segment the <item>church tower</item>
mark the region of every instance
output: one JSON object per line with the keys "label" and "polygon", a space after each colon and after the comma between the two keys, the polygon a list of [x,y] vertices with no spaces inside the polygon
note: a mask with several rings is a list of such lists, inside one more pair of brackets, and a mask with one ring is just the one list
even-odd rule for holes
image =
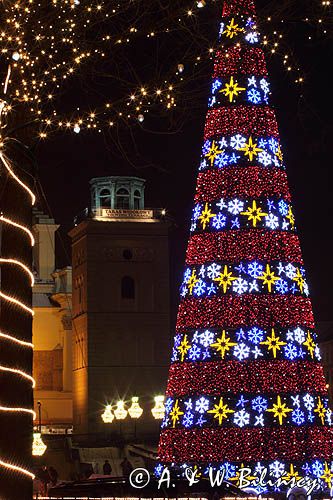
{"label": "church tower", "polygon": [[141,407],[148,406],[142,417],[152,420],[150,410],[155,396],[164,392],[167,372],[170,333],[169,302],[169,259],[168,236],[170,224],[166,221],[164,210],[145,210],[144,197],[145,180],[134,177],[117,177],[113,176],[91,179],[91,206],[85,217],[71,230],[73,274],[73,400],[74,433],[94,435],[105,430],[101,416],[106,404],[115,404],[118,400],[131,401],[132,396],[139,396]]}

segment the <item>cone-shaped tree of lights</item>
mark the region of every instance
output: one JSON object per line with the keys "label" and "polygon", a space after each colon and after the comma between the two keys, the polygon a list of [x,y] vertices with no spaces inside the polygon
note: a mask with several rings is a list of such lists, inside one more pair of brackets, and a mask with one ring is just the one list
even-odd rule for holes
{"label": "cone-shaped tree of lights", "polygon": [[259,474],[264,467],[268,468],[268,479],[313,476],[331,485],[332,432],[327,390],[314,329],[314,321],[287,180],[275,114],[270,102],[270,90],[265,60],[256,23],[254,2],[250,0],[229,0],[224,2],[223,17],[220,30],[220,47],[217,51],[195,196],[195,200],[177,323],[173,353],[167,388],[166,411],[161,430],[159,456],[163,464],[196,464],[204,474],[207,466],[224,467],[227,479],[237,481],[237,470],[244,465]]}

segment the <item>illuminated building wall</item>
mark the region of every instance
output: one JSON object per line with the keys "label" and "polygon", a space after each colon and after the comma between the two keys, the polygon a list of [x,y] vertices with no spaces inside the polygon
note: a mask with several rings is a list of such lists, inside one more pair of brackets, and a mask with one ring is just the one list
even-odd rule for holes
{"label": "illuminated building wall", "polygon": [[55,272],[55,233],[59,226],[45,214],[35,211],[33,230],[36,241],[33,257],[34,261],[35,283],[33,290],[33,307],[35,314],[33,322],[33,337],[34,349],[33,374],[36,380],[36,388],[34,393],[35,409],[38,416],[37,401],[41,402],[42,425],[51,428],[60,428],[65,429],[72,426],[72,337],[71,314],[71,267],[66,268]]}

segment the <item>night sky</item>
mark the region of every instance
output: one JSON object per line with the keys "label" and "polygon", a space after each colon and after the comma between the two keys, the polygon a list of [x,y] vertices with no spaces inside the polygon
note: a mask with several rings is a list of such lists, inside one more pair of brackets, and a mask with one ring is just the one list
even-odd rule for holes
{"label": "night sky", "polygon": [[[147,116],[143,125],[134,124],[132,128],[121,130],[116,141],[106,133],[88,133],[56,135],[39,147],[37,155],[40,179],[52,214],[62,227],[57,244],[58,266],[70,265],[69,244],[66,233],[72,226],[73,217],[89,204],[89,180],[93,177],[112,175],[135,175],[146,179],[146,207],[165,207],[176,222],[171,237],[172,261],[172,279],[175,299],[173,307],[175,311],[178,296],[177,287],[181,279],[197,170],[202,142],[203,129],[209,89],[209,73],[212,66],[204,65],[201,78],[190,83],[198,91],[195,105],[190,113],[180,108],[175,112],[183,115],[180,129],[166,134],[151,134],[144,129],[159,131],[163,128],[156,117]],[[320,35],[303,23],[284,23],[287,42],[294,52],[305,77],[303,87],[293,83],[297,75],[287,73],[283,67],[281,57],[268,57],[273,102],[277,110],[281,138],[301,243],[317,321],[333,320],[333,284],[332,253],[333,240],[332,208],[333,194],[330,171],[332,167],[332,99],[330,69],[332,58],[332,39]],[[218,30],[217,5],[208,4],[202,16],[203,30],[213,44]],[[186,50],[177,39],[169,37],[167,49],[179,54]],[[302,9],[307,2],[302,1],[294,17],[302,18]],[[146,57],[146,47],[138,43],[135,59],[141,51]],[[265,22],[261,26],[262,32],[269,34],[272,27]],[[263,14],[261,6],[267,7],[267,2],[261,0],[258,15]],[[88,103],[93,107],[94,95]],[[311,42],[307,39],[309,32],[312,37]]]}

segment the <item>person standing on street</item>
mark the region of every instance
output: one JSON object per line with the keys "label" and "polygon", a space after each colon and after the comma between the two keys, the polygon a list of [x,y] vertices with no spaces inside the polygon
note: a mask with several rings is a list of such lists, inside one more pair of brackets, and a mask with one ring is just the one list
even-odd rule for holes
{"label": "person standing on street", "polygon": [[105,460],[105,462],[103,466],[103,474],[106,475],[111,475],[112,469],[112,468],[108,460]]}

